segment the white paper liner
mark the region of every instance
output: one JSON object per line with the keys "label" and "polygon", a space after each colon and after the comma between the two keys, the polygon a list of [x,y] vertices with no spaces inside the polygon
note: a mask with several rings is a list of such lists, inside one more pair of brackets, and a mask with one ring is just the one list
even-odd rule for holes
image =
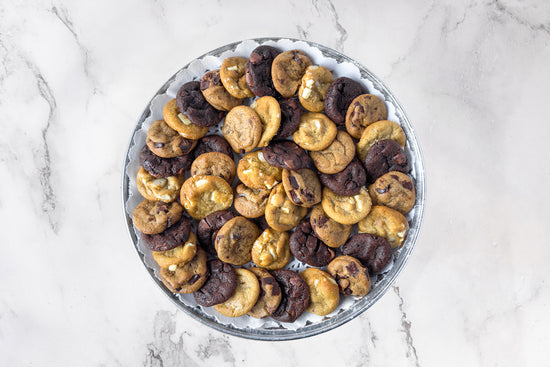
{"label": "white paper liner", "polygon": [[[312,60],[314,64],[323,66],[331,70],[335,79],[344,76],[361,82],[368,88],[369,92],[381,98],[386,104],[389,120],[402,124],[396,113],[396,109],[391,100],[387,99],[382,92],[378,90],[370,80],[362,77],[359,69],[354,64],[346,62],[339,63],[334,59],[323,55],[320,50],[304,42],[285,39],[275,41],[268,41],[260,43],[253,40],[247,40],[240,43],[234,51],[226,51],[218,57],[208,55],[191,62],[187,68],[178,72],[174,80],[169,86],[165,93],[154,96],[150,106],[150,115],[144,121],[141,127],[134,134],[128,155],[129,161],[127,168],[127,173],[129,180],[129,195],[126,205],[126,210],[130,218],[134,209],[144,198],[139,194],[136,184],[136,176],[140,166],[139,161],[139,152],[144,145],[148,129],[152,122],[163,118],[162,111],[165,104],[176,96],[178,90],[184,83],[194,80],[199,80],[205,72],[220,68],[223,60],[228,57],[237,56],[248,58],[252,50],[261,45],[268,45],[273,46],[283,51],[298,49],[306,53]],[[203,313],[214,317],[219,323],[233,326],[240,329],[251,328],[270,328],[283,327],[290,330],[296,330],[310,323],[318,323],[330,318],[351,307],[359,300],[354,297],[341,295],[339,306],[330,314],[326,316],[320,316],[305,312],[293,323],[281,323],[270,318],[258,319],[247,316],[232,318],[221,315],[212,307],[203,307],[196,304],[192,294],[177,294],[178,298],[187,305],[201,309]],[[133,228],[139,240],[137,244],[139,251],[143,253],[146,265],[153,269],[156,277],[160,280],[158,264],[154,260],[151,253],[142,242],[140,232]],[[285,268],[299,272],[309,267],[294,258]],[[416,179],[414,155],[405,148],[412,167],[411,176]],[[209,134],[221,134],[220,125],[210,129]],[[381,274],[385,275],[393,268],[393,260]],[[371,278],[373,290],[377,286],[376,276]],[[414,209],[406,216],[409,221],[414,215]],[[255,266],[252,262],[243,267]],[[394,261],[397,254],[393,256]]]}

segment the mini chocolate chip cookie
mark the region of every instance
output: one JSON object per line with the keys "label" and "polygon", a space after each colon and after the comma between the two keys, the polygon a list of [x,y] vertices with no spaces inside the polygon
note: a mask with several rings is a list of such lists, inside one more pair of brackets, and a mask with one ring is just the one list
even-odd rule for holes
{"label": "mini chocolate chip cookie", "polygon": [[220,177],[227,181],[231,186],[236,174],[236,167],[233,159],[231,159],[228,155],[218,152],[208,152],[210,153],[205,153],[197,157],[191,166],[190,171],[191,176],[200,175],[208,175]]}
{"label": "mini chocolate chip cookie", "polygon": [[237,285],[237,274],[233,266],[218,259],[213,259],[207,262],[209,277],[203,286],[197,291],[193,293],[194,298],[197,303],[198,304],[205,307],[210,307],[225,302],[232,296],[236,289]]}
{"label": "mini chocolate chip cookie", "polygon": [[155,234],[142,234],[142,242],[152,251],[165,251],[170,250],[182,244],[186,243],[190,235],[191,223],[186,217],[182,217],[179,221],[161,233]]}
{"label": "mini chocolate chip cookie", "polygon": [[299,105],[295,99],[281,99],[279,103],[281,111],[281,119],[279,131],[277,133],[277,137],[281,138],[286,138],[291,136],[297,129],[299,125],[302,112],[302,110]]}
{"label": "mini chocolate chip cookie", "polygon": [[288,140],[280,140],[272,142],[266,147],[262,149],[263,156],[267,162],[276,167],[291,170],[296,170],[309,167],[309,157],[308,153],[293,142]]}
{"label": "mini chocolate chip cookie", "polygon": [[236,195],[235,194],[234,205],[235,209],[238,213],[247,218],[257,218],[264,215],[268,200],[271,190],[265,189],[257,189],[248,187],[240,183],[235,189]]}
{"label": "mini chocolate chip cookie", "polygon": [[350,104],[356,97],[362,94],[367,94],[368,90],[360,83],[352,79],[345,77],[339,77],[329,87],[326,93],[324,101],[325,105],[325,112],[330,119],[335,123],[339,125],[344,124],[347,111]]}
{"label": "mini chocolate chip cookie", "polygon": [[238,215],[230,211],[226,210],[222,210],[211,213],[201,220],[199,222],[197,226],[197,235],[199,242],[207,252],[214,255],[216,254],[215,243],[215,238],[219,229],[228,221]]}
{"label": "mini chocolate chip cookie", "polygon": [[374,122],[387,119],[387,110],[383,101],[375,95],[369,94],[362,94],[354,99],[348,107],[345,120],[346,129],[351,136],[359,140],[365,128]]}
{"label": "mini chocolate chip cookie", "polygon": [[308,208],[320,202],[322,193],[322,187],[315,172],[307,168],[296,170],[283,170],[282,181],[284,187],[287,195],[292,201],[294,204]]}
{"label": "mini chocolate chip cookie", "polygon": [[199,248],[194,258],[189,262],[171,266],[168,268],[160,268],[159,274],[161,279],[164,284],[171,292],[187,294],[192,293],[201,288],[208,278],[207,257],[205,251]]}
{"label": "mini chocolate chip cookie", "polygon": [[295,143],[304,149],[311,151],[319,151],[328,147],[337,136],[337,126],[328,117],[321,113],[316,113],[310,112],[302,115],[298,129],[291,135]]}
{"label": "mini chocolate chip cookie", "polygon": [[172,128],[163,120],[157,120],[151,124],[147,132],[146,143],[150,150],[156,155],[163,158],[172,158],[190,153],[195,147],[198,141],[185,138]]}
{"label": "mini chocolate chip cookie", "polygon": [[305,310],[309,305],[310,301],[309,290],[307,284],[300,276],[300,275],[290,270],[282,269],[270,272],[274,277],[280,286],[282,294],[282,298],[279,306],[271,316],[274,319],[281,322],[294,322]]}
{"label": "mini chocolate chip cookie", "polygon": [[190,120],[182,113],[179,110],[176,103],[176,99],[173,99],[167,102],[163,109],[163,117],[165,121],[169,127],[175,130],[182,136],[187,139],[197,140],[206,135],[209,130],[209,127],[202,127],[195,124]]}
{"label": "mini chocolate chip cookie", "polygon": [[260,118],[262,126],[262,132],[260,140],[257,147],[264,147],[268,145],[271,140],[277,133],[280,126],[281,116],[281,110],[278,101],[273,97],[269,96],[265,96],[259,98],[251,104],[251,108],[257,113]]}
{"label": "mini chocolate chip cookie", "polygon": [[346,132],[339,130],[333,142],[326,148],[320,151],[315,151],[310,153],[310,156],[316,167],[321,173],[330,174],[334,174],[343,171],[355,157],[355,144],[353,140]]}
{"label": "mini chocolate chip cookie", "polygon": [[396,123],[388,120],[381,120],[373,123],[366,127],[356,147],[357,155],[362,162],[365,160],[367,153],[376,142],[387,139],[395,140],[401,147],[404,147],[406,143],[406,137],[404,132],[400,126]]}
{"label": "mini chocolate chip cookie", "polygon": [[316,236],[328,246],[334,248],[340,247],[346,242],[350,235],[352,230],[352,225],[347,225],[339,223],[331,219],[324,211],[321,204],[314,206],[310,215],[310,223]]}
{"label": "mini chocolate chip cookie", "polygon": [[243,154],[244,153],[252,151],[259,143],[262,133],[262,124],[260,118],[254,110],[247,106],[237,106],[228,113],[223,123],[222,132],[224,136],[235,152]]}
{"label": "mini chocolate chip cookie", "polygon": [[234,157],[233,151],[230,145],[222,136],[216,135],[203,136],[200,140],[199,139],[195,149],[194,154],[195,158],[205,153],[214,152],[218,152],[228,155],[232,160]]}
{"label": "mini chocolate chip cookie", "polygon": [[299,224],[296,229],[290,237],[289,245],[291,253],[299,260],[309,265],[319,267],[325,266],[334,258],[335,254],[333,250],[322,242],[319,238],[316,237],[311,226],[310,222],[307,220]]}
{"label": "mini chocolate chip cookie", "polygon": [[139,156],[140,165],[153,176],[158,178],[183,175],[185,171],[190,167],[192,160],[192,155],[184,155],[171,158],[163,158],[156,155],[152,152],[146,144],[141,150]]}
{"label": "mini chocolate chip cookie", "polygon": [[251,250],[254,243],[260,234],[257,226],[249,220],[241,216],[237,216],[224,224],[217,233],[215,240],[215,246],[218,257],[223,261],[235,265],[241,265],[245,264],[251,260]]}
{"label": "mini chocolate chip cookie", "polygon": [[176,266],[181,264],[186,263],[192,260],[196,254],[198,248],[197,243],[196,235],[191,231],[187,240],[185,243],[182,243],[176,247],[172,249],[164,251],[153,251],[152,254],[153,258],[161,268],[169,268],[172,266]]}
{"label": "mini chocolate chip cookie", "polygon": [[233,96],[241,99],[254,96],[246,81],[245,72],[246,65],[248,61],[246,58],[240,57],[227,57],[222,63],[220,71],[221,80],[226,90]]}
{"label": "mini chocolate chip cookie", "polygon": [[339,223],[351,225],[358,222],[367,216],[371,208],[372,202],[369,193],[365,187],[361,188],[358,194],[351,196],[343,196],[335,194],[334,192],[327,187],[324,187],[321,202],[323,209],[328,216]]}
{"label": "mini chocolate chip cookie", "polygon": [[360,190],[367,182],[366,172],[362,164],[355,157],[344,170],[335,174],[326,174],[320,173],[319,176],[320,182],[325,186],[329,188],[338,195],[347,196],[352,196],[358,194]]}
{"label": "mini chocolate chip cookie", "polygon": [[301,83],[302,78],[307,68],[313,64],[311,59],[303,52],[299,50],[290,50],[277,55],[273,62],[271,70],[273,83],[276,90],[285,98],[289,98],[295,95]]}
{"label": "mini chocolate chip cookie", "polygon": [[259,281],[260,289],[260,295],[255,305],[247,314],[252,317],[261,319],[270,316],[278,307],[281,301],[282,296],[280,287],[275,279],[266,269],[255,267],[247,269],[255,274]]}
{"label": "mini chocolate chip cookie", "polygon": [[326,68],[321,66],[313,65],[307,68],[302,78],[300,87],[298,92],[298,96],[301,104],[306,110],[313,112],[320,112],[324,110],[324,99],[329,86],[331,85],[334,80],[332,73]]}
{"label": "mini chocolate chip cookie", "polygon": [[202,94],[199,81],[190,81],[181,86],[176,95],[176,101],[179,111],[195,124],[200,127],[209,127],[217,125],[222,120],[225,115],[225,111],[220,111],[216,109],[210,104],[208,102]]}
{"label": "mini chocolate chip cookie", "polygon": [[335,258],[327,267],[327,271],[337,282],[341,293],[345,295],[352,295],[358,297],[362,297],[370,291],[371,283],[367,268],[363,267],[360,261],[350,256],[344,255]]}
{"label": "mini chocolate chip cookie", "polygon": [[232,95],[226,90],[221,81],[220,70],[213,70],[205,73],[201,79],[200,85],[200,89],[204,97],[208,103],[218,110],[225,111],[229,111],[234,107],[242,104],[242,99],[237,98]]}
{"label": "mini chocolate chip cookie", "polygon": [[381,237],[385,238],[393,249],[399,248],[404,242],[409,227],[406,217],[398,211],[385,206],[374,205],[366,217],[358,223],[358,227],[359,231],[380,236]]}
{"label": "mini chocolate chip cookie", "polygon": [[215,176],[196,175],[191,177],[185,181],[181,188],[180,201],[187,212],[190,216],[197,220],[201,220],[208,215],[216,211],[229,209],[233,201],[233,192],[230,185],[222,178]]}
{"label": "mini chocolate chip cookie", "polygon": [[259,189],[271,189],[282,180],[282,169],[274,166],[267,162],[261,150],[258,150],[244,155],[239,162],[237,168],[237,175],[242,183],[249,187]]}
{"label": "mini chocolate chip cookie", "polygon": [[230,317],[239,317],[244,315],[252,309],[258,300],[260,293],[260,287],[259,282],[255,274],[249,270],[240,268],[236,268],[235,270],[237,277],[237,286],[232,296],[225,302],[215,305],[214,308],[222,315]]}
{"label": "mini chocolate chip cookie", "polygon": [[290,260],[291,256],[289,246],[289,234],[286,232],[280,232],[268,227],[255,241],[252,247],[251,254],[253,262],[258,266],[270,270],[282,269]]}
{"label": "mini chocolate chip cookie", "polygon": [[358,233],[350,238],[350,239],[342,248],[342,254],[345,255],[351,256],[359,260],[368,270],[369,274],[374,275],[380,273],[388,264],[391,260],[393,255],[393,251],[389,243],[382,237],[373,234],[363,233]]}
{"label": "mini chocolate chip cookie", "polygon": [[398,143],[390,139],[387,139],[376,142],[368,151],[364,163],[367,175],[368,181],[373,182],[385,173],[392,171],[397,171],[405,173],[410,172],[410,167],[408,159],[405,153]]}
{"label": "mini chocolate chip cookie", "polygon": [[308,268],[300,273],[300,275],[304,280],[308,286],[310,297],[310,304],[305,310],[320,316],[324,316],[329,314],[336,309],[339,303],[339,287],[336,281],[332,277],[331,275],[319,269],[313,268]]}
{"label": "mini chocolate chip cookie", "polygon": [[416,197],[414,185],[411,178],[407,175],[401,172],[393,171],[385,174],[377,179],[374,183],[370,185],[368,190],[374,204],[387,206],[400,212],[403,214],[407,214],[413,207],[415,203]]}
{"label": "mini chocolate chip cookie", "polygon": [[172,202],[176,199],[180,192],[183,180],[183,176],[172,176],[161,178],[157,178],[153,176],[142,167],[141,167],[137,174],[136,179],[137,187],[140,194],[146,199],[152,201],[162,201],[167,203]]}
{"label": "mini chocolate chip cookie", "polygon": [[307,208],[293,204],[286,194],[283,184],[279,184],[271,192],[265,212],[265,218],[270,227],[278,231],[288,231],[295,227],[306,215],[308,210]]}
{"label": "mini chocolate chip cookie", "polygon": [[250,55],[245,70],[245,75],[247,83],[251,91],[258,97],[266,96],[279,97],[279,93],[274,89],[271,73],[272,64],[275,57],[281,53],[278,49],[266,45],[262,45],[253,50]]}
{"label": "mini chocolate chip cookie", "polygon": [[181,205],[177,202],[166,203],[161,201],[155,201],[143,200],[134,210],[132,216],[133,223],[137,230],[145,234],[157,234],[162,232],[180,220],[183,209]]}

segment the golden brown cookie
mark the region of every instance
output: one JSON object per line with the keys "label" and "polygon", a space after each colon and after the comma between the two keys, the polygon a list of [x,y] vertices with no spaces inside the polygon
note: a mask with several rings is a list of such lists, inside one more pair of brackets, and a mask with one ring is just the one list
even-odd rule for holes
{"label": "golden brown cookie", "polygon": [[203,249],[198,248],[196,255],[191,261],[177,265],[172,265],[167,268],[160,268],[159,275],[162,281],[169,290],[175,293],[182,293],[186,294],[194,292],[201,288],[206,281],[208,277],[207,258],[206,253]]}
{"label": "golden brown cookie", "polygon": [[337,127],[328,117],[321,113],[315,113],[312,112],[308,113],[302,114],[298,128],[292,135],[294,142],[302,148],[311,151],[319,151],[328,147],[337,136]]}
{"label": "golden brown cookie", "polygon": [[334,80],[332,73],[326,68],[321,66],[313,65],[307,68],[301,81],[301,85],[298,92],[298,96],[301,104],[306,110],[313,112],[320,112],[324,110],[324,99],[327,91],[330,85]]}
{"label": "golden brown cookie", "polygon": [[255,305],[247,314],[252,317],[261,319],[270,316],[278,307],[281,301],[282,293],[279,285],[275,279],[267,270],[256,267],[248,268],[248,270],[254,273],[258,279],[260,287],[260,295]]}
{"label": "golden brown cookie", "polygon": [[318,170],[323,173],[328,174],[334,174],[343,171],[353,159],[356,153],[354,141],[346,132],[339,130],[335,139],[328,147],[322,150],[311,152],[310,156]]}
{"label": "golden brown cookie", "polygon": [[183,177],[177,176],[172,176],[161,178],[157,178],[148,173],[143,167],[140,167],[136,177],[137,188],[141,195],[146,199],[152,201],[162,201],[168,203],[176,200],[182,185]]}
{"label": "golden brown cookie", "polygon": [[210,153],[205,153],[197,157],[191,166],[190,171],[191,176],[200,175],[208,175],[221,177],[231,185],[236,175],[236,167],[233,159],[224,153],[216,152],[208,152]]}
{"label": "golden brown cookie", "polygon": [[335,221],[328,216],[324,211],[321,204],[314,206],[310,215],[310,222],[316,236],[328,246],[335,248],[339,247],[345,244],[351,233],[352,229],[352,225],[342,224]]}
{"label": "golden brown cookie", "polygon": [[334,258],[327,267],[327,271],[337,282],[341,293],[347,295],[352,295],[357,297],[361,297],[367,294],[370,290],[371,284],[367,268],[363,267],[359,260],[350,256],[345,255]]}
{"label": "golden brown cookie", "polygon": [[368,215],[372,204],[370,194],[365,187],[361,188],[358,194],[351,196],[341,196],[336,194],[328,188],[324,186],[321,204],[323,209],[328,216],[339,223],[351,225],[357,223]]}
{"label": "golden brown cookie", "polygon": [[230,185],[222,178],[215,176],[196,175],[191,177],[185,181],[181,188],[180,201],[187,212],[194,219],[199,220],[216,211],[224,210],[229,208],[233,201],[233,192]]}
{"label": "golden brown cookie", "polygon": [[269,226],[274,229],[282,232],[290,230],[296,226],[306,215],[308,210],[307,208],[295,205],[288,197],[286,194],[283,184],[279,184],[271,192],[265,212],[265,218]]}
{"label": "golden brown cookie", "polygon": [[229,111],[234,107],[242,104],[242,99],[236,98],[227,91],[221,81],[220,70],[218,69],[205,73],[201,79],[200,88],[202,94],[208,103],[218,110],[225,111]]}
{"label": "golden brown cookie", "polygon": [[134,226],[141,232],[147,234],[157,234],[162,232],[173,224],[179,221],[182,215],[183,207],[176,201],[169,203],[167,203],[160,201],[154,201],[144,200],[133,210],[132,218]]}
{"label": "golden brown cookie", "polygon": [[265,96],[259,98],[251,104],[251,108],[259,115],[262,125],[262,134],[257,147],[264,147],[268,145],[271,140],[277,133],[280,126],[281,118],[281,110],[278,101],[273,97],[269,96]]}
{"label": "golden brown cookie", "polygon": [[224,224],[217,233],[215,240],[215,246],[218,257],[223,261],[235,265],[241,265],[245,264],[251,260],[251,249],[260,232],[256,224],[241,216],[237,216]]}
{"label": "golden brown cookie", "polygon": [[310,301],[309,305],[305,310],[320,316],[324,316],[329,314],[336,309],[339,303],[339,287],[337,283],[331,275],[317,268],[308,268],[301,272],[300,275],[306,283],[309,289]]}
{"label": "golden brown cookie", "polygon": [[368,151],[376,142],[387,139],[395,140],[401,147],[404,147],[406,143],[406,137],[403,130],[397,123],[387,120],[381,120],[373,123],[366,127],[361,136],[360,140],[357,144],[357,154],[362,163],[364,161]]}
{"label": "golden brown cookie", "polygon": [[294,204],[305,207],[310,207],[320,202],[322,193],[322,186],[315,172],[309,169],[305,168],[304,169],[294,170],[283,169],[282,182],[288,197]]}
{"label": "golden brown cookie", "polygon": [[193,150],[197,144],[196,140],[187,139],[182,136],[175,130],[169,127],[167,123],[163,120],[154,121],[149,128],[147,134],[146,143],[150,150],[156,155],[163,158],[171,158],[187,154]]}
{"label": "golden brown cookie", "polygon": [[197,239],[194,233],[190,232],[188,238],[186,242],[170,250],[164,251],[152,251],[152,255],[154,259],[158,264],[162,268],[168,268],[180,265],[188,262],[192,260],[196,254],[198,248],[197,243]]}
{"label": "golden brown cookie", "polygon": [[313,64],[310,58],[303,52],[299,50],[292,50],[280,53],[273,61],[271,70],[274,88],[284,97],[289,98],[295,95],[301,83],[302,78],[307,68]]}
{"label": "golden brown cookie", "polygon": [[248,59],[241,57],[230,57],[225,59],[222,63],[220,70],[221,81],[226,90],[233,96],[240,99],[250,97],[254,97],[254,95],[248,86],[246,81],[245,70]]}
{"label": "golden brown cookie", "polygon": [[360,139],[362,134],[366,127],[375,122],[378,121],[387,119],[387,110],[384,102],[377,96],[370,94],[361,94],[353,100],[348,108],[345,120],[346,129],[351,136],[357,139]]}
{"label": "golden brown cookie", "polygon": [[260,287],[259,282],[255,274],[249,270],[240,268],[236,268],[235,271],[237,275],[237,286],[233,295],[228,300],[223,303],[215,305],[214,308],[222,315],[230,317],[239,317],[244,315],[252,309],[258,300],[260,293]]}
{"label": "golden brown cookie", "polygon": [[201,127],[193,123],[182,113],[179,110],[176,103],[176,99],[172,99],[164,106],[163,111],[163,117],[165,121],[169,127],[175,130],[182,136],[188,139],[196,140],[206,135],[210,127]]}
{"label": "golden brown cookie", "polygon": [[260,118],[254,110],[247,106],[237,106],[228,113],[223,123],[222,132],[224,136],[235,152],[243,154],[252,150],[258,145],[262,134],[262,124]]}
{"label": "golden brown cookie", "polygon": [[414,185],[411,178],[406,174],[396,171],[391,171],[378,178],[374,183],[370,185],[368,190],[374,204],[387,206],[400,212],[403,214],[407,214],[414,206],[416,197]]}
{"label": "golden brown cookie", "polygon": [[289,234],[286,232],[280,232],[268,227],[255,241],[252,247],[251,253],[252,259],[257,266],[270,270],[282,269],[290,260],[291,256],[289,245]]}
{"label": "golden brown cookie", "polygon": [[241,182],[247,186],[252,188],[263,189],[271,189],[282,180],[282,169],[269,164],[265,159],[261,149],[243,156],[239,162],[237,168],[237,175]]}
{"label": "golden brown cookie", "polygon": [[264,215],[268,200],[271,190],[265,189],[256,189],[248,187],[243,184],[239,184],[235,189],[235,193],[234,206],[236,211],[243,216],[247,218],[257,218]]}
{"label": "golden brown cookie", "polygon": [[360,232],[372,234],[385,238],[390,243],[391,247],[395,249],[400,247],[405,240],[407,231],[409,227],[407,220],[400,212],[385,206],[374,205],[366,218],[365,218],[358,223],[358,228]]}

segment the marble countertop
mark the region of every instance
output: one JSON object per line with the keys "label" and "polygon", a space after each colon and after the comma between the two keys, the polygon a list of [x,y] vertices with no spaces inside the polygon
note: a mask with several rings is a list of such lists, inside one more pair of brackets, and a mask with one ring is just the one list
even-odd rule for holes
{"label": "marble countertop", "polygon": [[[546,1],[492,0],[339,1],[317,0],[302,2],[210,1],[25,1],[5,0],[0,3],[0,219],[2,234],[0,253],[0,364],[8,366],[203,366],[256,366],[333,365],[363,366],[540,366],[549,364],[550,289],[550,244],[544,233],[549,222],[550,153],[545,145],[550,135],[550,93],[550,3]],[[156,91],[181,66],[205,52],[237,40],[269,36],[301,38],[339,50],[362,63],[387,84],[407,111],[423,150],[427,177],[427,198],[423,228],[413,255],[396,283],[373,307],[356,319],[328,333],[292,342],[256,342],[226,335],[204,326],[177,309],[152,281],[137,256],[126,230],[121,207],[121,170],[130,134],[145,105]]]}

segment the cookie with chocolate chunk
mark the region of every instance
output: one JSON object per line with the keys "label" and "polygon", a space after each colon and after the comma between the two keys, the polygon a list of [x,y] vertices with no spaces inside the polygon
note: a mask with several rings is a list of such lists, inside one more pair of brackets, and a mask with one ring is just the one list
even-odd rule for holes
{"label": "cookie with chocolate chunk", "polygon": [[374,183],[369,186],[368,190],[374,204],[377,205],[382,205],[396,210],[406,215],[413,207],[415,203],[416,197],[414,185],[411,178],[406,174],[396,171],[391,171],[378,178]]}
{"label": "cookie with chocolate chunk", "polygon": [[133,211],[132,219],[135,227],[141,232],[145,234],[157,234],[162,232],[167,228],[178,222],[182,215],[183,209],[181,205],[177,202],[166,203],[161,201],[155,201],[143,200]]}
{"label": "cookie with chocolate chunk", "polygon": [[341,293],[345,295],[352,295],[357,297],[361,297],[365,295],[370,291],[371,283],[368,271],[365,267],[363,267],[359,260],[350,256],[344,255],[334,258],[327,267],[327,271],[337,282]]}
{"label": "cookie with chocolate chunk", "polygon": [[182,293],[186,294],[194,292],[201,288],[206,281],[208,276],[207,259],[205,251],[199,248],[195,256],[191,261],[178,265],[174,265],[167,268],[160,268],[159,275],[165,286],[171,291],[175,293]]}
{"label": "cookie with chocolate chunk", "polygon": [[217,211],[210,214],[201,220],[199,222],[197,226],[197,235],[199,242],[208,253],[212,254],[216,254],[215,245],[215,238],[218,231],[226,222],[238,215],[230,211],[226,210],[220,210],[222,211]]}
{"label": "cookie with chocolate chunk", "polygon": [[172,158],[190,153],[196,145],[198,141],[185,138],[172,128],[163,120],[154,121],[149,128],[147,134],[146,143],[150,150],[156,155],[163,158]]}
{"label": "cookie with chocolate chunk", "polygon": [[283,170],[282,181],[284,187],[287,195],[294,204],[305,207],[310,207],[320,202],[322,193],[322,187],[315,172],[307,168],[296,170]]}
{"label": "cookie with chocolate chunk", "polygon": [[241,104],[242,104],[242,100],[233,96],[226,90],[221,81],[220,70],[219,69],[206,72],[201,79],[200,85],[200,89],[207,102],[218,110],[224,111],[228,111],[232,108]]}
{"label": "cookie with chocolate chunk", "polygon": [[270,316],[278,307],[281,301],[282,296],[281,293],[281,288],[275,279],[267,270],[257,267],[253,267],[248,269],[255,274],[259,281],[260,287],[260,294],[258,300],[252,309],[248,313],[248,315],[257,318],[264,318]]}
{"label": "cookie with chocolate chunk", "polygon": [[303,52],[299,50],[289,50],[278,55],[273,61],[271,70],[273,83],[276,90],[285,98],[289,98],[295,95],[301,83],[302,78],[307,68],[313,64],[311,59]]}

